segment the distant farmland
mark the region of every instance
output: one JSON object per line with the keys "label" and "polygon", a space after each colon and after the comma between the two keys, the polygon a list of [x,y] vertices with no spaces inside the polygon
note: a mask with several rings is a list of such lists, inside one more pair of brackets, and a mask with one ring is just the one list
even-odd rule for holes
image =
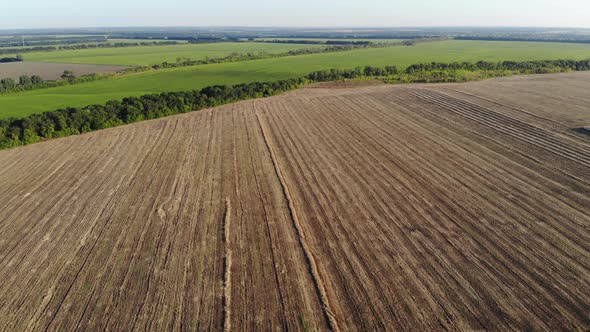
{"label": "distant farmland", "polygon": [[509,78],[466,84],[394,86],[385,85],[343,88],[336,83],[314,86],[277,97],[251,101],[46,142],[0,152],[0,330],[143,330],[245,330],[422,331],[445,330],[588,330],[590,320],[590,141],[570,129],[590,123],[589,72]]}
{"label": "distant farmland", "polygon": [[92,65],[78,64],[56,63],[32,62],[13,62],[11,63],[4,63],[0,64],[0,78],[12,78],[16,80],[23,75],[31,76],[38,75],[47,80],[54,80],[59,79],[65,70],[72,70],[76,76],[86,75],[96,73],[113,73],[130,67],[111,65]]}
{"label": "distant farmland", "polygon": [[257,38],[254,40],[265,41],[286,41],[291,40],[314,41],[320,42],[333,41],[366,41],[378,43],[391,43],[403,41],[405,39],[375,39],[359,38],[357,39],[345,38],[295,38],[277,37],[279,38]]}
{"label": "distant farmland", "polygon": [[[586,59],[590,57],[590,45],[578,44],[470,41],[444,41],[440,42],[423,43],[410,47],[394,47],[365,49],[343,52],[296,56],[252,61],[205,65],[172,69],[136,74],[118,78],[87,83],[0,96],[0,118],[11,116],[19,117],[69,106],[82,106],[93,104],[156,92],[191,90],[218,84],[234,84],[258,81],[270,81],[303,76],[312,71],[333,68],[350,68],[367,65],[379,66],[396,65],[401,68],[420,62],[489,61],[512,60],[516,61],[569,58],[576,59]],[[175,58],[178,54],[169,54],[168,57]],[[295,46],[282,44],[277,46]],[[135,48],[124,48],[123,51]]]}
{"label": "distant farmland", "polygon": [[68,50],[45,52],[26,53],[22,55],[26,61],[54,62],[69,63],[94,64],[122,65],[135,66],[158,64],[164,62],[176,62],[176,58],[204,59],[208,57],[222,57],[234,52],[242,53],[251,52],[258,53],[262,52],[275,53],[281,53],[297,49],[326,47],[321,45],[283,44],[255,43],[212,43],[208,44],[191,44],[156,46],[146,46],[111,48],[97,48],[81,50]]}

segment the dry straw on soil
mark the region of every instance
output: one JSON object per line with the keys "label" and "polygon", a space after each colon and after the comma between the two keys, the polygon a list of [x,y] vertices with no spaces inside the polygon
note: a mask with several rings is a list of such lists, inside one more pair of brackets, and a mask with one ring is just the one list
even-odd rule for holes
{"label": "dry straw on soil", "polygon": [[590,122],[589,74],[568,74],[504,79],[459,85],[377,86],[343,88],[315,87],[279,96],[71,137],[0,152],[0,330],[254,330],[288,329],[351,330],[532,329],[536,330],[587,329],[590,325],[590,143],[587,137],[572,130]]}

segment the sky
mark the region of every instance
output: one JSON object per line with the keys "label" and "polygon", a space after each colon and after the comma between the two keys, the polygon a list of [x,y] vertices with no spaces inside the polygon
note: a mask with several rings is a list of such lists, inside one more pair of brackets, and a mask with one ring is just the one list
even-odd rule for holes
{"label": "sky", "polygon": [[384,27],[425,26],[512,26],[557,27],[590,27],[590,0],[296,0],[88,0],[3,0],[0,6],[0,29],[41,28],[151,26],[238,26],[309,27]]}

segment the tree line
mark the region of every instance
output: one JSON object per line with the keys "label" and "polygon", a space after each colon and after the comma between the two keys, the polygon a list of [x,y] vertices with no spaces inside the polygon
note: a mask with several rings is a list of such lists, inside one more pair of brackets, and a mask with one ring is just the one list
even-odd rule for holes
{"label": "tree line", "polygon": [[294,44],[322,45],[347,45],[361,47],[371,47],[406,46],[413,46],[416,42],[425,41],[427,39],[419,39],[407,40],[391,42],[380,42],[365,40],[318,40],[284,39],[262,40],[251,39],[251,41],[262,43]]}
{"label": "tree line", "polygon": [[231,86],[211,86],[196,91],[164,93],[125,98],[121,101],[110,101],[103,105],[91,105],[86,107],[76,108],[72,107],[44,113],[31,115],[21,119],[0,119],[0,148],[7,148],[37,142],[42,140],[78,134],[135,122],[203,109],[241,100],[270,96],[297,88],[306,83],[306,79],[290,79],[269,83],[262,83],[258,82]]}
{"label": "tree line", "polygon": [[18,62],[22,62],[23,60],[22,56],[20,55],[15,56],[17,57],[6,57],[0,58],[0,63],[5,63]]}
{"label": "tree line", "polygon": [[402,70],[394,66],[378,67],[369,66],[350,69],[332,69],[313,72],[301,78],[284,80],[273,82],[258,82],[229,86],[223,85],[206,87],[200,90],[181,92],[172,92],[125,98],[121,101],[110,101],[103,105],[92,105],[84,107],[71,107],[54,111],[31,115],[20,119],[0,119],[0,148],[8,148],[54,138],[83,133],[140,121],[199,110],[241,100],[271,96],[295,89],[309,83],[356,79],[377,78],[392,82],[445,82],[462,81],[469,78],[478,78],[519,74],[590,70],[590,60],[577,61],[573,60],[552,60],[550,61],[529,61],[519,62],[507,61],[495,63],[482,61],[474,63],[465,62],[457,63],[436,63],[416,64]]}
{"label": "tree line", "polygon": [[52,80],[48,81],[37,75],[27,76],[29,75],[21,75],[18,80],[11,78],[4,78],[0,79],[0,95],[5,94],[39,89],[56,87],[81,83],[85,83],[110,78],[116,76],[116,74],[108,73],[82,75],[77,77],[73,71],[69,70],[65,70],[58,80]]}
{"label": "tree line", "polygon": [[408,46],[412,46],[418,43],[430,42],[446,40],[450,38],[444,37],[418,37],[410,39],[405,39],[398,41],[376,41],[370,39],[377,39],[374,37],[367,40],[342,40],[336,39],[320,40],[298,39],[278,39],[258,40],[254,38],[249,39],[250,41],[262,43],[296,44],[309,44],[313,45],[315,44],[338,45],[348,45],[360,47],[377,47]]}
{"label": "tree line", "polygon": [[340,40],[320,40],[298,39],[282,39],[264,40],[260,40],[252,39],[251,41],[262,43],[267,43],[290,44],[300,44],[317,45],[321,45],[325,44],[330,45],[361,45],[366,46],[372,43],[369,41],[362,41]]}
{"label": "tree line", "polygon": [[411,73],[417,71],[446,70],[467,70],[471,71],[478,70],[499,70],[520,71],[534,73],[543,73],[547,70],[558,69],[569,69],[575,71],[584,71],[590,69],[590,60],[583,60],[579,61],[573,60],[543,60],[539,61],[520,61],[522,62],[511,61],[493,62],[479,61],[475,63],[465,62],[443,63],[436,63],[436,62],[412,65],[407,68],[406,72]]}
{"label": "tree line", "polygon": [[370,66],[348,69],[334,69],[318,71],[308,74],[307,78],[314,82],[337,81],[364,78],[382,78],[391,83],[410,83],[459,82],[478,79],[519,74],[539,74],[572,71],[590,71],[590,59],[588,60],[559,60],[525,61],[518,62],[512,61],[493,62],[479,61],[475,63],[467,62],[440,63],[436,62],[414,64],[401,71],[395,66],[376,67]]}
{"label": "tree line", "polygon": [[40,76],[36,75],[30,76],[26,75],[22,75],[16,80],[9,78],[0,79],[0,94],[11,91],[22,91],[32,89],[36,86],[44,83],[44,80]]}

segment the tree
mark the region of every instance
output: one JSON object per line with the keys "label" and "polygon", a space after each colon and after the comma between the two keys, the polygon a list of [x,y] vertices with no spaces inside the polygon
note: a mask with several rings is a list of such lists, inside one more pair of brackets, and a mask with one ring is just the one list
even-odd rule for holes
{"label": "tree", "polygon": [[44,79],[37,75],[33,75],[32,77],[31,75],[31,83],[34,85],[36,85],[44,83]]}
{"label": "tree", "polygon": [[69,70],[65,70],[61,76],[62,79],[71,81],[75,80],[76,76],[75,76],[73,71]]}
{"label": "tree", "polygon": [[398,73],[397,67],[393,66],[387,66],[385,67],[385,71],[386,71],[388,75],[394,75]]}
{"label": "tree", "polygon": [[30,86],[32,85],[32,81],[30,77],[26,75],[23,75],[19,77],[19,85],[25,87]]}
{"label": "tree", "polygon": [[0,84],[4,90],[9,91],[15,90],[16,84],[13,78],[5,78],[1,80],[0,79]]}

